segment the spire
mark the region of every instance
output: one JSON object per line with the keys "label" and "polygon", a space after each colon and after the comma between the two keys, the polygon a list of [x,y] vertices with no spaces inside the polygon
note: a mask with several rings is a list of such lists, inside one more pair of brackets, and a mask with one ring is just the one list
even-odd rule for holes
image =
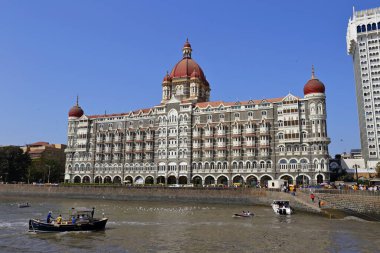
{"label": "spire", "polygon": [[79,96],[77,94],[76,102],[76,106],[79,106]]}
{"label": "spire", "polygon": [[314,65],[312,65],[312,74],[311,79],[315,79],[315,76]]}
{"label": "spire", "polygon": [[191,53],[192,51],[191,46],[187,38],[186,41],[182,50],[183,52],[183,58],[191,58]]}

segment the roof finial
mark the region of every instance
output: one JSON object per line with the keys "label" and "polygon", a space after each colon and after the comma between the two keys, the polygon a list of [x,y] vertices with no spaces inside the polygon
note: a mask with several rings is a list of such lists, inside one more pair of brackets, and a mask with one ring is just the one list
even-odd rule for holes
{"label": "roof finial", "polygon": [[182,50],[183,52],[183,58],[191,58],[191,53],[192,51],[191,46],[188,40],[188,38],[187,38],[183,48]]}
{"label": "roof finial", "polygon": [[76,102],[76,106],[79,106],[79,96],[77,94]]}
{"label": "roof finial", "polygon": [[312,74],[311,79],[315,79],[315,76],[314,65],[312,65]]}

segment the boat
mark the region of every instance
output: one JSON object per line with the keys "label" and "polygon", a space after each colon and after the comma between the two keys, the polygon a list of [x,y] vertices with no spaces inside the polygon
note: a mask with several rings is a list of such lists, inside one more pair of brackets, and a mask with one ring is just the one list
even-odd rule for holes
{"label": "boat", "polygon": [[[107,222],[108,218],[93,218],[94,211],[94,207],[93,209],[81,208],[72,208],[70,216],[71,220],[62,220],[62,222],[58,223],[54,221],[49,223],[45,220],[35,219],[29,219],[29,232],[58,232],[81,231],[95,231],[104,230]],[[73,224],[73,217],[75,217],[75,220]]]}
{"label": "boat", "polygon": [[241,218],[239,217],[243,218],[247,218],[252,217],[255,215],[252,213],[248,213],[245,212],[241,213],[236,213],[232,216],[234,217]]}
{"label": "boat", "polygon": [[20,208],[32,207],[31,206],[28,202],[24,203],[19,203],[18,206]]}
{"label": "boat", "polygon": [[272,204],[271,205],[275,213],[281,215],[291,215],[294,211],[292,207],[290,206],[290,202],[287,200],[274,200]]}

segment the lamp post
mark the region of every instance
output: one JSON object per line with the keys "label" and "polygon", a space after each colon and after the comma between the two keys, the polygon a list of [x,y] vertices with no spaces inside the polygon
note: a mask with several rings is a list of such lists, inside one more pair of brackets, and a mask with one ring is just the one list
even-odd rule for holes
{"label": "lamp post", "polygon": [[297,171],[297,175],[298,173],[296,180],[296,185],[298,188],[298,183],[300,170],[298,167]]}
{"label": "lamp post", "polygon": [[355,168],[356,178],[357,185],[359,185],[358,180],[358,174],[357,170],[358,166],[359,165],[355,164],[352,166]]}

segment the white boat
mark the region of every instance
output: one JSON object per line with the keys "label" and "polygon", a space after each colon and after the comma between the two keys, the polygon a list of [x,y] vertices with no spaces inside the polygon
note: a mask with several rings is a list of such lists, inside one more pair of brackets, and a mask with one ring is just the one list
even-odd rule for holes
{"label": "white boat", "polygon": [[272,204],[271,205],[275,213],[281,215],[290,215],[294,212],[290,205],[290,202],[287,200],[274,200]]}

